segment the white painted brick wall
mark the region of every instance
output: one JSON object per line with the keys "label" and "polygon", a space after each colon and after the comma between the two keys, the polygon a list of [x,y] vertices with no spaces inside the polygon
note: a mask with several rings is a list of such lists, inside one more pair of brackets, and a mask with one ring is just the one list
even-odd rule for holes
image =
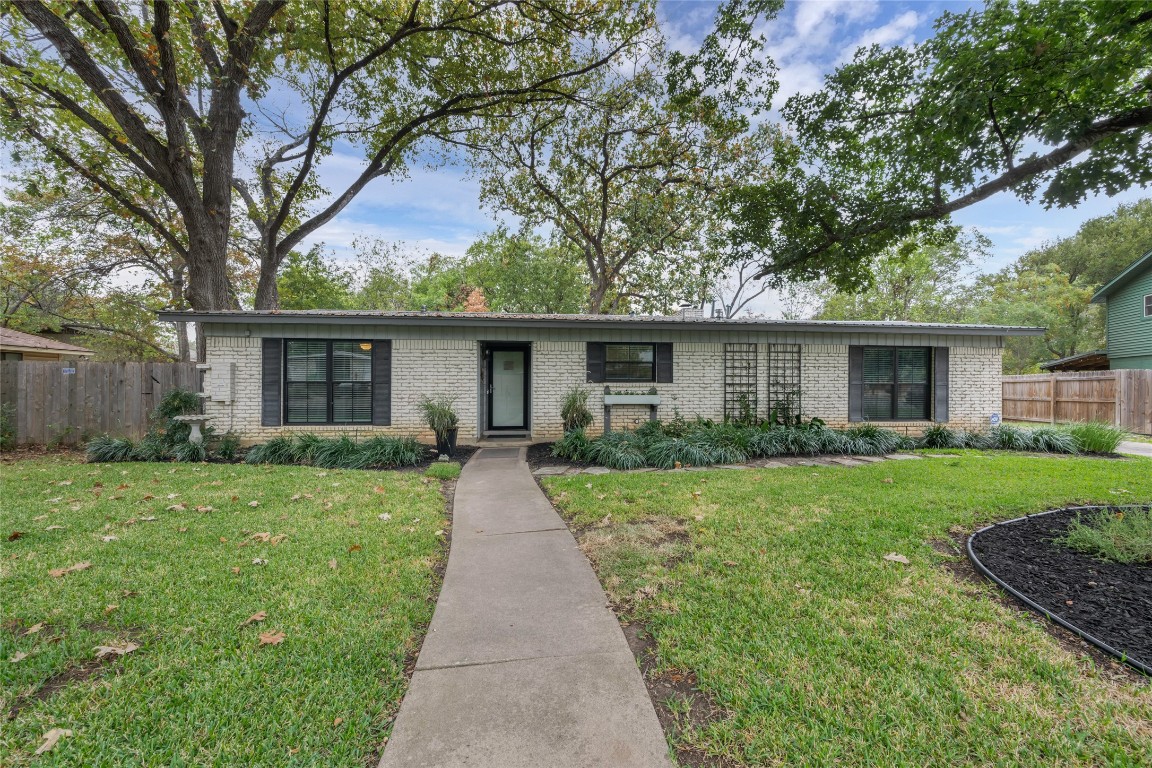
{"label": "white painted brick wall", "polygon": [[[206,412],[216,429],[237,431],[247,443],[262,442],[274,436],[304,431],[365,437],[375,434],[412,435],[429,442],[433,439],[417,407],[421,394],[454,396],[460,421],[459,442],[472,443],[477,436],[479,343],[475,340],[393,340],[392,425],[388,427],[338,425],[261,427],[261,342],[260,338],[208,336],[208,365],[235,364],[232,402],[221,402],[222,392],[211,392],[214,375],[206,375]],[[552,440],[561,435],[560,410],[565,393],[575,384],[590,389],[589,407],[595,418],[591,433],[604,429],[603,384],[586,384],[586,344],[582,341],[539,341],[532,344],[531,422],[533,439]],[[657,415],[668,420],[678,412],[687,418],[723,419],[723,343],[675,343],[673,384],[609,384],[615,389],[642,391],[654,386],[663,401]],[[968,428],[986,427],[991,414],[1000,411],[1001,349],[952,346],[950,353],[950,425]],[[801,380],[804,416],[823,418],[830,426],[847,427],[847,345],[803,345],[801,352]],[[633,428],[647,416],[647,406],[613,408],[613,426]],[[762,415],[767,407],[767,344],[758,344],[758,388]],[[916,433],[930,422],[894,422],[881,425]]]}

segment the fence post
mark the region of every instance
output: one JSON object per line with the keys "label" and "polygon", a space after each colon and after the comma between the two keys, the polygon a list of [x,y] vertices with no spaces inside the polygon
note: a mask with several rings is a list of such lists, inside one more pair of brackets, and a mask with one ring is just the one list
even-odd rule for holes
{"label": "fence post", "polygon": [[1050,397],[1050,424],[1055,425],[1056,421],[1057,397],[1057,374],[1051,374],[1049,379]]}

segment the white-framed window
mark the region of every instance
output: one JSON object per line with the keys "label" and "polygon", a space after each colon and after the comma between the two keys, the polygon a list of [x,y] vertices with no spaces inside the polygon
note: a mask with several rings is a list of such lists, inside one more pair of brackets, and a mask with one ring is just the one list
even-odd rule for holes
{"label": "white-framed window", "polygon": [[1144,295],[1144,317],[1152,317],[1152,294]]}

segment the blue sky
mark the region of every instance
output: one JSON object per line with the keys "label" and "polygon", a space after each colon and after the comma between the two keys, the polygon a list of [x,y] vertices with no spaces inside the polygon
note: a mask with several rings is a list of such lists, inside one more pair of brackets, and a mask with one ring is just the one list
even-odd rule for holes
{"label": "blue sky", "polygon": [[[340,258],[351,255],[350,242],[358,236],[373,236],[423,250],[461,255],[473,240],[496,225],[498,218],[478,205],[478,185],[462,163],[430,168],[414,165],[407,178],[376,181],[309,242],[321,241]],[[764,26],[769,52],[779,68],[780,89],[777,105],[793,94],[817,91],[825,74],[849,59],[858,47],[875,43],[887,46],[910,44],[931,36],[933,22],[943,10],[964,10],[968,3],[895,0],[804,0],[787,2],[781,15]],[[983,269],[994,272],[1028,250],[1050,240],[1072,234],[1085,220],[1108,213],[1122,202],[1132,202],[1150,194],[1148,190],[1134,189],[1113,198],[1093,197],[1074,209],[1046,210],[1038,204],[1027,204],[1005,192],[958,213],[953,219],[962,226],[977,228],[993,241],[993,255]],[[709,28],[715,2],[700,0],[664,0],[661,11],[671,45],[690,50]],[[324,175],[334,188],[360,165],[358,158],[336,156],[326,161]],[[774,316],[781,310],[775,296],[766,295],[753,309]]]}

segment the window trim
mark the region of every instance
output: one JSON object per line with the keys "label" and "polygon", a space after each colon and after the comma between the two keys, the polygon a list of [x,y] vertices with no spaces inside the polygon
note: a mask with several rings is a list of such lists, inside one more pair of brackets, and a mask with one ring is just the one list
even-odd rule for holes
{"label": "window trim", "polygon": [[[892,383],[887,385],[892,387],[891,404],[888,417],[871,417],[865,414],[865,404],[862,397],[860,405],[861,421],[866,422],[920,422],[933,420],[935,408],[935,348],[931,346],[911,346],[861,345],[861,356],[868,350],[880,349],[889,351],[892,356]],[[927,352],[926,381],[923,385],[925,392],[926,415],[913,417],[900,417],[896,415],[898,408],[897,401],[900,387],[898,351],[909,349],[919,349]],[[861,371],[861,386],[866,388],[869,384],[864,379],[863,369]]]}
{"label": "window trim", "polygon": [[1144,318],[1152,318],[1152,294],[1147,294],[1144,296],[1143,313]]}
{"label": "window trim", "polygon": [[[282,360],[282,424],[301,427],[320,426],[372,426],[374,422],[373,398],[377,384],[371,356],[369,360],[369,418],[365,421],[334,421],[334,390],[335,382],[333,378],[333,343],[370,344],[373,352],[380,340],[368,339],[326,339],[304,338],[285,338],[281,341],[283,345]],[[324,421],[291,421],[289,417],[289,383],[301,383],[290,381],[288,374],[289,345],[294,342],[321,342],[325,344],[326,388],[326,417]]]}
{"label": "window trim", "polygon": [[[656,383],[658,378],[657,361],[657,344],[646,342],[603,342],[604,354],[604,370],[603,379],[605,383]],[[607,350],[611,347],[646,347],[650,349],[652,357],[650,378],[612,378],[608,372],[609,363]]]}

